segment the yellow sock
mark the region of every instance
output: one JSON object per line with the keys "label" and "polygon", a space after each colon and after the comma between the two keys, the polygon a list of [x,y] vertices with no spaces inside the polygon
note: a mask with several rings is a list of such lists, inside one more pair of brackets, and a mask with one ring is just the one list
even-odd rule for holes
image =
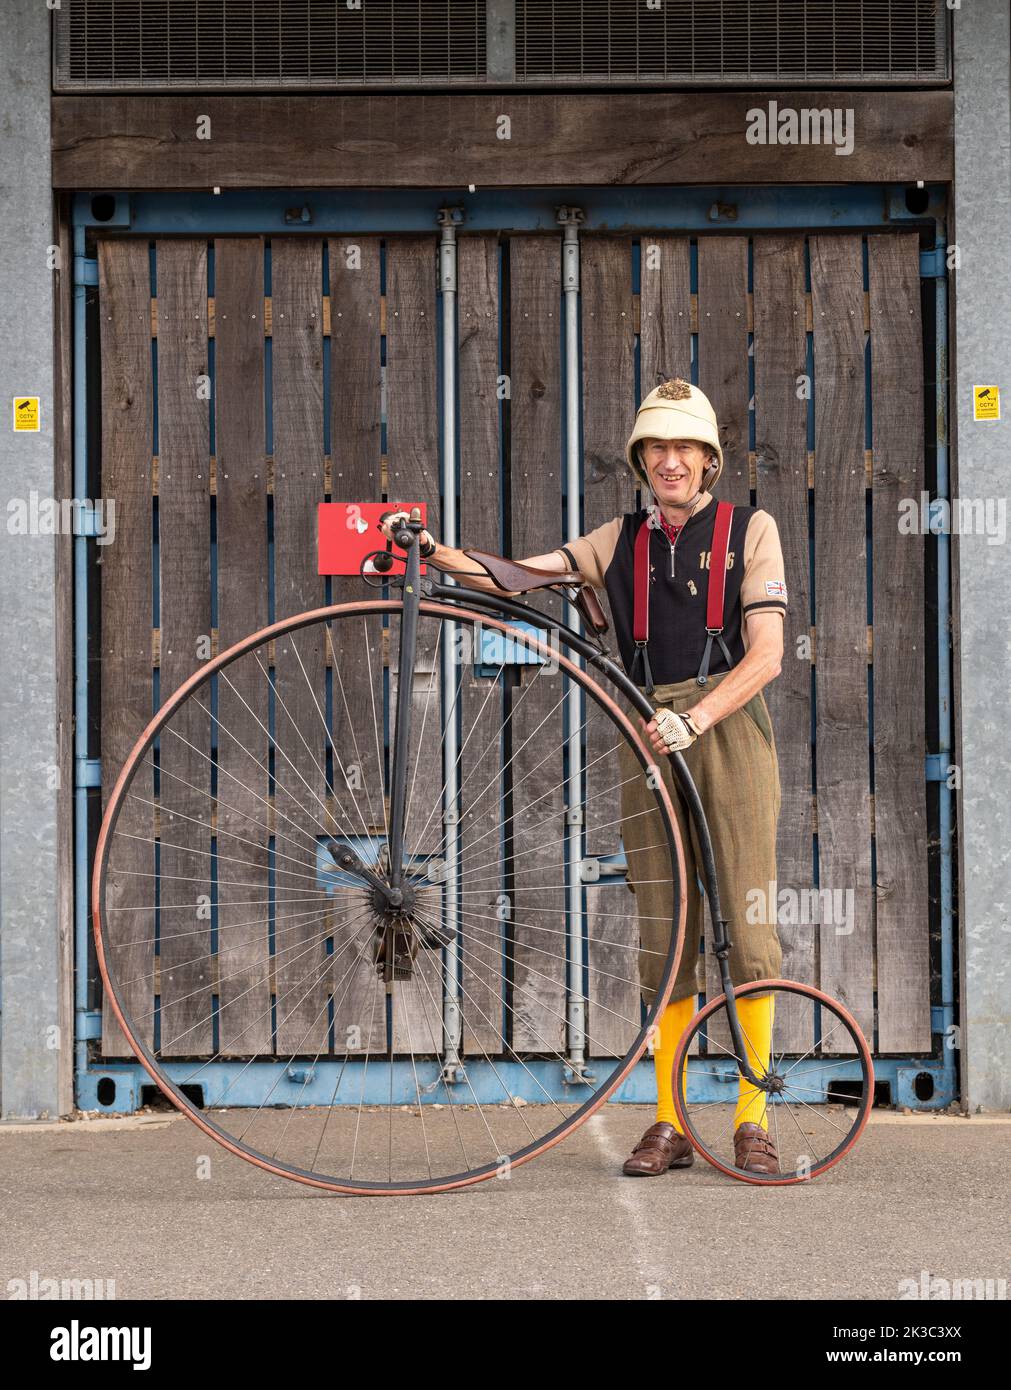
{"label": "yellow sock", "polygon": [[[763,997],[746,996],[737,1000],[737,1009],[749,1062],[755,1075],[760,1076],[769,1068],[774,1010],[774,998],[771,994]],[[735,1113],[735,1129],[745,1122],[757,1124],[768,1131],[768,1093],[758,1089],[741,1076],[739,1080],[739,1095]]]}
{"label": "yellow sock", "polygon": [[[656,1120],[670,1122],[679,1134],[683,1134],[683,1130],[676,1117],[673,1095],[672,1072],[675,1051],[680,1038],[696,1011],[696,997],[693,995],[668,1004],[658,1024],[654,1040],[654,1060],[657,1084],[657,1101]],[[687,1056],[683,1068],[687,1072]]]}

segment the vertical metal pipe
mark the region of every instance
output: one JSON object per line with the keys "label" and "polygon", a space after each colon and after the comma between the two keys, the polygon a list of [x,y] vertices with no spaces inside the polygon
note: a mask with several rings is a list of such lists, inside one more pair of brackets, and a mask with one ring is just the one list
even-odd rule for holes
{"label": "vertical metal pipe", "polygon": [[[89,935],[88,828],[88,794],[85,774],[88,755],[88,602],[87,537],[76,533],[73,540],[74,596],[74,752],[75,786],[74,790],[75,902],[74,908],[75,968],[74,992],[75,1006],[75,1099],[79,1079],[88,1065],[87,1023],[87,970]],[[74,500],[85,500],[87,494],[86,292],[84,264],[86,249],[84,226],[75,226],[73,234],[74,271],[73,302],[73,473]]]}
{"label": "vertical metal pipe", "polygon": [[[443,761],[444,773],[444,841],[445,845],[444,920],[451,944],[447,945],[443,1010],[445,1041],[444,1075],[447,1080],[458,1080],[461,1063],[462,1024],[460,1006],[459,896],[460,892],[459,753],[457,683],[461,676],[458,653],[457,623],[445,624],[441,662],[444,720],[450,711],[445,730]],[[456,372],[457,226],[462,219],[462,210],[443,206],[438,213],[441,235],[439,250],[439,282],[442,295],[442,447],[441,490],[442,498],[441,541],[448,546],[458,546],[456,422],[457,381]],[[449,584],[457,582],[447,575]]]}
{"label": "vertical metal pipe", "polygon": [[[954,1057],[949,1032],[954,1020],[954,949],[953,822],[953,793],[946,779],[952,745],[950,614],[951,546],[948,531],[942,528],[938,535],[938,697],[939,701],[938,744],[942,776],[938,785],[939,799],[942,1014],[942,1056],[946,1072],[953,1064]],[[937,498],[948,498],[950,491],[948,440],[948,300],[946,274],[935,278],[935,337]],[[938,225],[936,241],[937,254],[943,259],[946,249],[943,225]]]}
{"label": "vertical metal pipe", "polygon": [[[583,977],[584,967],[581,863],[584,856],[582,726],[583,719],[581,690],[570,682],[566,703],[567,725],[567,857],[568,879],[566,925],[568,953],[567,992],[568,1060],[574,1081],[582,1075],[586,1059],[586,1014]],[[581,208],[562,207],[556,216],[563,229],[562,254],[562,282],[565,312],[564,319],[566,494],[565,518],[566,540],[580,534],[581,450],[581,412],[579,314],[580,269],[579,228],[584,216]]]}

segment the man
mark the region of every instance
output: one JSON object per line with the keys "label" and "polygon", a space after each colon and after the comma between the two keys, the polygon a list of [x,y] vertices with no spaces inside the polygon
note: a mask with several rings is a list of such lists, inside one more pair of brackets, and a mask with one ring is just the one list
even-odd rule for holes
{"label": "man", "polygon": [[[780,974],[781,952],[774,922],[754,922],[746,900],[749,890],[776,880],[775,850],[780,788],[775,743],[762,688],[780,673],[786,600],[784,565],[776,524],[768,513],[748,506],[719,510],[712,493],[724,466],[716,417],[708,398],[697,388],[677,378],[657,386],[642,402],[626,447],[626,460],[636,479],[653,494],[653,505],[612,520],[550,553],[521,561],[542,570],[577,570],[587,583],[608,593],[618,647],[625,668],[661,713],[643,727],[657,753],[677,814],[685,857],[688,902],[685,946],[681,966],[653,1043],[658,1095],[656,1118],[622,1167],[629,1176],[653,1176],[692,1165],[694,1153],[677,1120],[672,1091],[672,1062],[677,1043],[696,1011],[703,903],[697,880],[698,847],[667,756],[672,747],[681,749],[703,801],[713,841],[722,907],[732,927],[731,971],[735,986]],[[644,997],[655,995],[669,941],[673,889],[650,820],[642,770],[628,749],[621,752],[623,840],[640,922],[640,978]],[[735,1162],[746,1171],[778,1173],[778,1155],[768,1129],[765,1095],[741,1079],[734,1119]],[[767,995],[737,1001],[753,1071],[769,1066],[773,1000]],[[435,563],[476,588],[497,587],[463,551],[435,544],[425,532],[421,541]],[[725,556],[722,618],[714,623],[709,598],[713,554]]]}

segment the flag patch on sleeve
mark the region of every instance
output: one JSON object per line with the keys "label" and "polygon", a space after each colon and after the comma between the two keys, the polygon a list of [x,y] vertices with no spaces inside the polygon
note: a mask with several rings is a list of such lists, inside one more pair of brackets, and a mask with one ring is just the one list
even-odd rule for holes
{"label": "flag patch on sleeve", "polygon": [[767,596],[781,598],[785,600],[787,597],[787,589],[784,581],[778,580],[766,580],[765,585]]}

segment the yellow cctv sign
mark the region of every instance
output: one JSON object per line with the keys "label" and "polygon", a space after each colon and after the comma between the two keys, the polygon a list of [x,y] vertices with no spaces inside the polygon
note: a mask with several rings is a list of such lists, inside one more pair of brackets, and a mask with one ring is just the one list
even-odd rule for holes
{"label": "yellow cctv sign", "polygon": [[31,396],[14,396],[13,401],[13,428],[15,432],[38,432],[40,428],[40,398]]}
{"label": "yellow cctv sign", "polygon": [[995,385],[974,385],[973,392],[974,420],[979,421],[1000,419],[1000,408],[999,387]]}

